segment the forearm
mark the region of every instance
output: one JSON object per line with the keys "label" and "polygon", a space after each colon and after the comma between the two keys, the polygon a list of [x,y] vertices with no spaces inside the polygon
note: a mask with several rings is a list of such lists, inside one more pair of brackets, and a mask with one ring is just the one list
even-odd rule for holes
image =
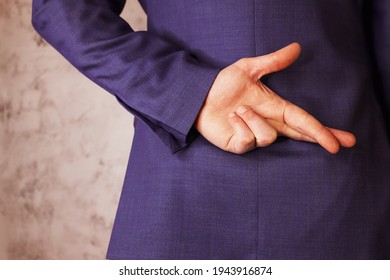
{"label": "forearm", "polygon": [[145,121],[172,150],[177,150],[188,144],[190,131],[209,89],[219,70],[199,61],[187,50],[181,49],[167,40],[149,32],[135,32],[119,15],[125,3],[123,0],[53,0],[49,1],[33,0],[33,25],[40,35],[44,38],[80,71],[109,92],[117,97],[124,107]]}

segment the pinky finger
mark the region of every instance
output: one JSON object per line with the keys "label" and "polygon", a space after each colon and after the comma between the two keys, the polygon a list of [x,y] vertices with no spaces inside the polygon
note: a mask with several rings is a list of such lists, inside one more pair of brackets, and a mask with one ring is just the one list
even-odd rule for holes
{"label": "pinky finger", "polygon": [[238,154],[242,154],[249,151],[254,149],[256,146],[256,141],[254,136],[252,132],[245,123],[236,113],[233,112],[228,115],[228,120],[234,131],[233,135],[229,140],[227,144],[227,150],[234,153]]}

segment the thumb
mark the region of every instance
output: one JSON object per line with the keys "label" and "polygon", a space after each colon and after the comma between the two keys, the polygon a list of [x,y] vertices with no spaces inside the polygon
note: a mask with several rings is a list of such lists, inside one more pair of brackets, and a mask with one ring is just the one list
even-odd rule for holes
{"label": "thumb", "polygon": [[255,74],[257,79],[259,79],[263,76],[267,74],[279,71],[286,68],[292,64],[299,56],[301,52],[301,46],[297,43],[293,43],[289,45],[272,53],[266,55],[250,58],[251,62],[252,71],[251,72]]}

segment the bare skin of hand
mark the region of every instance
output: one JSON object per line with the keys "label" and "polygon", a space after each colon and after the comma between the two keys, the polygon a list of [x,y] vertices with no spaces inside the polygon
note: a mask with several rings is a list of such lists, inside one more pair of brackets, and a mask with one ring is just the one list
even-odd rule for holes
{"label": "bare skin of hand", "polygon": [[293,63],[300,55],[301,49],[299,43],[293,43],[271,54],[250,58],[241,59],[220,71],[211,88],[195,123],[197,130],[210,142],[223,150],[238,154],[242,154],[259,147],[264,147],[273,143],[278,136],[284,136],[296,140],[317,143],[329,152],[333,154],[337,153],[341,147],[351,147],[355,145],[356,139],[354,135],[348,132],[332,128],[326,127],[306,111],[279,96],[258,80],[264,75],[284,69]]}

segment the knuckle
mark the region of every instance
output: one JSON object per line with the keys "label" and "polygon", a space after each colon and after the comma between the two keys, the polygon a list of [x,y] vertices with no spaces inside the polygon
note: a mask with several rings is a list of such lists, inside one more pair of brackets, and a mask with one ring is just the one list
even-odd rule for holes
{"label": "knuckle", "polygon": [[240,122],[239,117],[236,115],[232,115],[234,116],[230,116],[229,119],[232,124],[239,124]]}
{"label": "knuckle", "polygon": [[235,65],[241,69],[243,69],[248,72],[251,67],[251,62],[250,58],[246,57],[242,58],[241,58],[234,63],[234,65]]}
{"label": "knuckle", "polygon": [[255,148],[255,141],[253,136],[252,138],[248,136],[249,137],[242,137],[233,141],[232,142],[226,150],[232,153],[237,154],[243,154],[254,148]]}
{"label": "knuckle", "polygon": [[238,148],[238,150],[242,150],[246,151],[251,148],[250,147],[254,146],[254,138],[252,137],[244,137],[240,139],[239,140],[237,144]]}
{"label": "knuckle", "polygon": [[252,144],[253,140],[253,138],[247,137],[243,138],[241,138],[239,142],[239,145],[243,147],[245,147],[251,144]]}
{"label": "knuckle", "polygon": [[244,119],[249,121],[255,119],[257,115],[256,114],[255,112],[249,109],[243,114]]}
{"label": "knuckle", "polygon": [[237,64],[246,65],[248,61],[248,58],[244,57],[239,59],[236,61]]}
{"label": "knuckle", "polygon": [[247,151],[243,149],[234,149],[234,151],[231,151],[234,153],[240,155],[246,153]]}
{"label": "knuckle", "polygon": [[270,131],[264,134],[261,138],[257,139],[257,145],[261,147],[265,147],[270,145],[275,142],[275,141],[277,138],[277,133],[274,129],[273,131]]}
{"label": "knuckle", "polygon": [[246,62],[245,63],[245,58],[242,58],[238,60],[233,63],[233,65],[241,69],[241,68],[245,68]]}

